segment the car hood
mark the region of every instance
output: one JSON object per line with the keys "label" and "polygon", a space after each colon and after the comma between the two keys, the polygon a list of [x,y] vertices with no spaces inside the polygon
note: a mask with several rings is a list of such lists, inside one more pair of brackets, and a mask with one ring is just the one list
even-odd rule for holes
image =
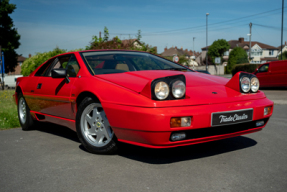
{"label": "car hood", "polygon": [[97,75],[95,76],[102,79],[116,84],[142,94],[142,92],[148,83],[155,79],[170,76],[180,75],[184,75],[186,79],[186,98],[182,100],[155,101],[152,102],[152,105],[148,105],[144,107],[167,107],[200,105],[210,104],[225,103],[240,101],[253,100],[262,98],[266,97],[263,92],[259,91],[255,94],[243,94],[239,91],[238,91],[227,85],[229,79],[225,78],[201,73],[195,72],[168,71],[162,70],[151,70],[149,71],[141,71],[112,74]]}
{"label": "car hood", "polygon": [[186,87],[195,87],[210,86],[225,85],[228,81],[228,79],[216,76],[195,72],[168,71],[164,70],[148,70],[144,71],[139,71],[120,73],[113,74],[109,74],[95,75],[97,77],[106,80],[124,87],[137,92],[139,93],[143,90],[147,83],[155,79],[156,79],[169,76],[181,75],[181,74],[185,76],[186,80]]}

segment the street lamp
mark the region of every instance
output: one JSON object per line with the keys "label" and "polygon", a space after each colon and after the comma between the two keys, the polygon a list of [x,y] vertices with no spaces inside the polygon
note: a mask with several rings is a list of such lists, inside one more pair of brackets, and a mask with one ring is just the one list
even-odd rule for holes
{"label": "street lamp", "polygon": [[206,72],[208,69],[208,17],[209,13],[206,13]]}
{"label": "street lamp", "polygon": [[[249,63],[251,63],[251,33],[250,33],[246,35],[249,36]],[[249,31],[251,32],[251,30]]]}

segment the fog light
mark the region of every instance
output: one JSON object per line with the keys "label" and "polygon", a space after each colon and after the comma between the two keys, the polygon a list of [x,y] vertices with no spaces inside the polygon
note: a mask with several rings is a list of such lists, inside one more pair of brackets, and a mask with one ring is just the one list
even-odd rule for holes
{"label": "fog light", "polygon": [[269,107],[265,107],[264,110],[264,116],[267,115],[271,114],[271,111],[272,107],[270,105]]}
{"label": "fog light", "polygon": [[170,126],[173,127],[187,127],[191,125],[191,123],[192,117],[174,117],[172,118],[171,118],[170,122]]}
{"label": "fog light", "polygon": [[264,121],[262,120],[263,121],[258,121],[256,122],[256,126],[259,127],[264,125]]}
{"label": "fog light", "polygon": [[183,132],[179,133],[173,133],[171,136],[171,140],[173,141],[177,141],[182,140],[186,138],[186,134]]}

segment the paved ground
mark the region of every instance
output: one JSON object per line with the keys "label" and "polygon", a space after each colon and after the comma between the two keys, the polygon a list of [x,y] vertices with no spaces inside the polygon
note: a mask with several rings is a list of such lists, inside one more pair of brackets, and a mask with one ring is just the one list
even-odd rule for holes
{"label": "paved ground", "polygon": [[0,132],[0,191],[98,191],[191,191],[286,191],[287,185],[287,155],[286,151],[287,141],[287,121],[286,117],[287,105],[275,105],[274,114],[263,131],[238,137],[209,143],[171,149],[154,150],[123,144],[118,154],[114,155],[94,155],[85,151],[79,142],[75,133],[66,128],[50,124],[42,124],[38,130],[24,132],[19,128]]}
{"label": "paved ground", "polygon": [[262,90],[264,92],[267,97],[268,98],[273,101],[274,101],[275,104],[287,104],[287,88],[261,88],[263,89],[259,89]]}

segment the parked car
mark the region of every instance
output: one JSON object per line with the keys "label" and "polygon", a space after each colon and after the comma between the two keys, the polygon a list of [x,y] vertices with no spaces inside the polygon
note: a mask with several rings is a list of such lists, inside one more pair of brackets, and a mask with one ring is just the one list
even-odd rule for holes
{"label": "parked car", "polygon": [[16,82],[17,78],[22,77],[24,76],[22,75],[6,75],[4,78],[5,87],[9,88],[7,89],[11,88],[15,88],[16,86]]}
{"label": "parked car", "polygon": [[259,81],[253,74],[240,72],[230,79],[198,73],[168,60],[148,53],[143,52],[120,50],[96,50],[65,53],[54,57],[45,62],[27,77],[18,78],[14,96],[18,109],[18,117],[23,130],[35,128],[37,121],[50,122],[66,126],[75,131],[84,147],[91,153],[112,153],[117,150],[118,142],[123,142],[144,147],[155,148],[167,148],[195,144],[233,137],[258,131],[266,125],[273,112],[273,102],[266,98],[263,92],[259,91]]}
{"label": "parked car", "polygon": [[201,73],[210,74],[207,70],[194,70]]}
{"label": "parked car", "polygon": [[265,63],[261,65],[256,69],[254,73],[259,80],[260,82],[260,87],[287,87],[287,60],[283,60],[281,61],[276,61]]}

